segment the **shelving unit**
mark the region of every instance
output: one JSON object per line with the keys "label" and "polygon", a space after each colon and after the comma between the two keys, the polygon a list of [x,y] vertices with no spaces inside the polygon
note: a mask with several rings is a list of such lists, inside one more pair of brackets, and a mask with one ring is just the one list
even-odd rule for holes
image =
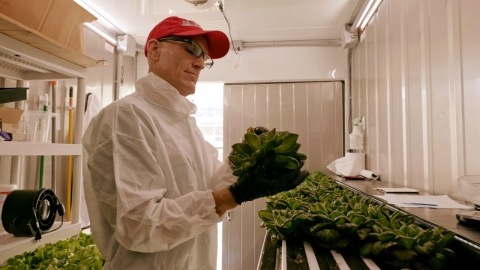
{"label": "shelving unit", "polygon": [[[12,79],[19,81],[72,79],[77,77],[78,83],[76,104],[77,108],[84,108],[86,87],[87,67],[102,66],[107,63],[103,60],[95,60],[48,38],[41,34],[0,14],[0,77]],[[7,259],[27,251],[33,251],[39,246],[76,235],[81,231],[80,216],[80,196],[82,181],[82,147],[83,113],[80,109],[75,117],[75,125],[74,144],[21,143],[17,142],[0,142],[0,155],[17,157],[22,156],[73,156],[73,162],[74,168],[73,173],[71,222],[66,222],[56,231],[44,234],[38,243],[34,238],[22,237],[16,237],[7,233],[0,234],[0,265],[4,263]],[[15,185],[15,178],[12,174],[11,182]],[[52,230],[60,224],[52,225]]]}
{"label": "shelving unit", "polygon": [[[57,57],[68,62],[69,66],[74,65],[85,68],[107,65],[105,60],[96,60],[85,55],[58,42],[46,36],[41,33],[13,20],[5,15],[0,14],[0,33],[10,37],[18,41],[22,44],[21,47],[27,47],[27,46],[36,48],[46,53]],[[46,70],[41,63],[38,67],[35,63],[26,61],[21,64],[28,69],[35,69],[36,73],[45,73]],[[58,64],[57,61],[52,59],[52,61],[47,60],[42,63],[47,63],[51,66]],[[18,60],[13,54],[14,57],[10,59],[13,65],[17,65]],[[21,57],[25,57],[22,54]]]}
{"label": "shelving unit", "polygon": [[82,154],[82,146],[79,144],[61,144],[57,143],[53,144],[43,143],[16,142],[15,142],[5,142],[0,145],[0,155],[21,156],[59,156],[63,156],[70,155],[77,156]]}
{"label": "shelving unit", "polygon": [[0,103],[5,103],[17,101],[26,100],[27,96],[27,92],[26,92],[28,88],[0,88]]}

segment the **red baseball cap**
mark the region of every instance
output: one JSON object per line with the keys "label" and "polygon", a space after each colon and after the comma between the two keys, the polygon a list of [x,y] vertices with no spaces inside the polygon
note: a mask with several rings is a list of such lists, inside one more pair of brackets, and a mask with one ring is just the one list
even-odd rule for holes
{"label": "red baseball cap", "polygon": [[154,39],[158,39],[169,36],[180,36],[184,37],[189,36],[195,36],[202,35],[207,39],[209,46],[209,56],[213,59],[223,58],[228,52],[230,46],[228,37],[222,32],[217,30],[205,31],[196,23],[194,21],[188,20],[174,16],[165,19],[156,25],[151,31],[148,36],[144,50],[145,57],[147,54],[147,45],[149,40]]}

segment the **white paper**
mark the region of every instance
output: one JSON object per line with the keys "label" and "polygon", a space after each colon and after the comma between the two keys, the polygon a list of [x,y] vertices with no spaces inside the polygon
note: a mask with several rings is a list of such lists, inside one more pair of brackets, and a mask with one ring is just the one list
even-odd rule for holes
{"label": "white paper", "polygon": [[359,175],[361,171],[365,168],[365,153],[347,153],[344,157],[337,159],[328,164],[327,168],[333,172],[338,175],[349,176],[354,176]]}
{"label": "white paper", "polygon": [[361,175],[367,178],[375,180],[379,180],[379,176],[378,174],[368,170],[361,170],[360,172],[360,176]]}
{"label": "white paper", "polygon": [[439,208],[447,208],[470,209],[474,207],[457,203],[446,195],[432,196],[408,195],[387,194],[384,195],[384,199],[390,204],[394,204],[400,207],[416,207]]}
{"label": "white paper", "polygon": [[411,188],[374,188],[377,190],[381,192],[388,193],[418,193],[419,191],[415,189]]}

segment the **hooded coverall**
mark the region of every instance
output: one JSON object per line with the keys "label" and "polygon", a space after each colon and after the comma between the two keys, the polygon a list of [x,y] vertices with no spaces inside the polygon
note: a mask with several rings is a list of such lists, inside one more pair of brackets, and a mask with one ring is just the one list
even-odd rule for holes
{"label": "hooded coverall", "polygon": [[129,270],[150,269],[212,270],[216,268],[217,238],[217,223],[222,220],[215,211],[215,204],[212,191],[226,187],[237,180],[229,166],[218,161],[218,152],[212,145],[205,141],[191,114],[195,114],[196,106],[160,77],[151,73],[135,82],[135,92],[105,107],[91,122],[84,136],[84,166],[85,192],[93,237],[106,261],[103,269]]}

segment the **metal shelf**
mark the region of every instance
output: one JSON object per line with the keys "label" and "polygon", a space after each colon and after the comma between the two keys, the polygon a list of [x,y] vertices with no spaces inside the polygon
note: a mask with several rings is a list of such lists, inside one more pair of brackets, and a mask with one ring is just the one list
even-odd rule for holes
{"label": "metal shelf", "polygon": [[67,155],[78,156],[82,155],[82,144],[70,144],[48,143],[40,143],[18,142],[0,142],[0,156],[4,155],[13,156],[65,156]]}
{"label": "metal shelf", "polygon": [[[56,231],[49,233],[43,234],[41,239],[37,241],[32,237],[14,237],[13,234],[4,233],[0,234],[0,265],[8,259],[25,252],[34,251],[38,247],[46,244],[47,243],[53,243],[79,234],[81,230],[81,224],[77,223],[73,224],[64,222],[62,226]],[[52,226],[52,230],[56,228],[61,224],[57,222]]]}

